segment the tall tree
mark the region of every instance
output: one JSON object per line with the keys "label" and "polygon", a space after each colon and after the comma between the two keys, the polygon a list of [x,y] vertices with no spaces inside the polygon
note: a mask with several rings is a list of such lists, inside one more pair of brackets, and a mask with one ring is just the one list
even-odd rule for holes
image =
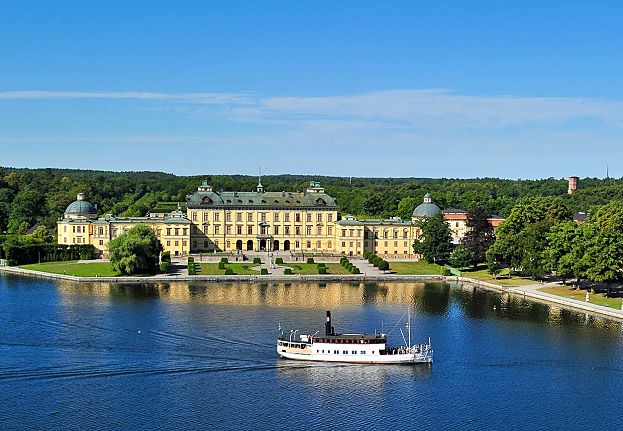
{"label": "tall tree", "polygon": [[471,262],[474,266],[486,260],[486,252],[495,240],[495,236],[493,227],[489,221],[490,214],[484,207],[474,207],[468,214],[466,223],[467,231],[461,242],[469,252],[471,256]]}
{"label": "tall tree", "polygon": [[415,240],[413,247],[415,253],[423,256],[428,262],[440,264],[446,264],[453,250],[452,239],[452,234],[446,222],[444,221],[443,214],[440,212],[431,217],[426,217],[418,221],[417,225],[421,232],[420,238]]}
{"label": "tall tree", "polygon": [[140,224],[133,227],[126,233],[110,241],[109,246],[110,258],[112,269],[122,274],[130,275],[137,274],[151,274],[159,272],[159,257],[163,248],[154,231],[148,226]]}
{"label": "tall tree", "polygon": [[399,201],[398,206],[398,216],[403,220],[410,220],[412,216],[413,212],[417,205],[417,200],[413,197],[405,197]]}

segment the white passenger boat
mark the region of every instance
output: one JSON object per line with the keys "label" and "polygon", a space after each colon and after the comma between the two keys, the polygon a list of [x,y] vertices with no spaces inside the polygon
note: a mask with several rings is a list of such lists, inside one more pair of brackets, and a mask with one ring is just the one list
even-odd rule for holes
{"label": "white passenger boat", "polygon": [[411,345],[410,315],[407,322],[408,332],[408,339],[403,336],[404,346],[392,347],[387,345],[387,334],[358,334],[352,333],[336,334],[332,325],[331,312],[326,311],[325,334],[319,335],[319,331],[312,335],[301,335],[297,338],[297,330],[291,331],[288,337],[284,336],[283,331],[277,341],[277,352],[283,358],[308,361],[378,364],[395,364],[432,363],[433,350],[429,339],[427,343]]}

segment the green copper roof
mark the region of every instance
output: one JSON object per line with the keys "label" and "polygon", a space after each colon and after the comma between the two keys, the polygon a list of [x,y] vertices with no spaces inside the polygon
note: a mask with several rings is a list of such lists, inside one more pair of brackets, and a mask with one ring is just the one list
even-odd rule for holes
{"label": "green copper roof", "polygon": [[325,193],[306,193],[308,194],[285,192],[227,192],[199,191],[187,197],[187,208],[199,208],[226,207],[281,207],[286,208],[295,207],[302,207],[329,208],[333,209],[337,208],[337,204],[333,198]]}

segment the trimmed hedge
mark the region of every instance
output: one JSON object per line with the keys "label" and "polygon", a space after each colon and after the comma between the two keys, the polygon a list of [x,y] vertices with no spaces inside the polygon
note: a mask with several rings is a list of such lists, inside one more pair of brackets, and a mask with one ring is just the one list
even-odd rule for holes
{"label": "trimmed hedge", "polygon": [[224,263],[225,264],[229,263],[228,260],[228,258],[224,257],[222,259],[221,257],[220,263]]}
{"label": "trimmed hedge", "polygon": [[5,245],[2,249],[4,258],[8,260],[10,265],[21,265],[33,263],[78,260],[89,260],[94,258],[96,250],[94,246],[90,244],[74,244],[70,245],[56,244],[33,244],[31,245]]}
{"label": "trimmed hedge", "polygon": [[368,258],[368,262],[371,264],[373,264],[375,258],[376,258],[378,257],[374,254],[370,254]]}
{"label": "trimmed hedge", "polygon": [[323,266],[324,267],[318,267],[318,274],[327,274],[327,268]]}
{"label": "trimmed hedge", "polygon": [[452,274],[452,272],[447,268],[443,268],[442,273],[443,276],[451,276]]}
{"label": "trimmed hedge", "polygon": [[360,270],[356,267],[354,267],[349,271],[353,274],[360,274]]}
{"label": "trimmed hedge", "polygon": [[380,257],[376,256],[374,256],[372,263],[375,267],[378,267],[381,262],[383,261]]}
{"label": "trimmed hedge", "polygon": [[324,263],[319,263],[317,264],[318,268],[322,267],[326,267],[326,264]]}
{"label": "trimmed hedge", "polygon": [[268,275],[268,269],[266,268],[261,268],[260,273],[260,275]]}
{"label": "trimmed hedge", "polygon": [[226,262],[221,261],[220,263],[219,261],[218,268],[220,270],[224,270],[226,268],[225,265]]}
{"label": "trimmed hedge", "polygon": [[171,265],[171,262],[169,261],[163,261],[160,265],[160,271],[163,273],[168,273],[170,269]]}
{"label": "trimmed hedge", "polygon": [[281,257],[277,257],[275,260],[275,264],[280,265],[281,265],[285,262],[283,262],[283,258]]}
{"label": "trimmed hedge", "polygon": [[288,267],[284,269],[284,275],[291,275],[293,274],[292,269]]}
{"label": "trimmed hedge", "polygon": [[161,253],[161,262],[171,262],[171,255],[169,251],[166,251]]}
{"label": "trimmed hedge", "polygon": [[255,257],[253,260],[253,264],[261,264],[261,259],[259,257]]}
{"label": "trimmed hedge", "polygon": [[226,267],[224,275],[225,274],[226,275],[234,275],[233,269],[231,268],[227,268]]}
{"label": "trimmed hedge", "polygon": [[309,264],[314,264],[314,259],[312,257],[308,257],[306,263]]}
{"label": "trimmed hedge", "polygon": [[366,250],[365,252],[364,250],[363,257],[363,258],[367,260],[371,254],[371,252]]}
{"label": "trimmed hedge", "polygon": [[389,270],[390,267],[388,262],[384,260],[382,260],[379,262],[378,269],[380,270],[384,270],[382,271]]}

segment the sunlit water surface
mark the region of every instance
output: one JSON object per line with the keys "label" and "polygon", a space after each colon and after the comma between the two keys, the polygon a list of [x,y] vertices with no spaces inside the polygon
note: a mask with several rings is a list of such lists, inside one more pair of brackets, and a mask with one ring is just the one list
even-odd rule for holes
{"label": "sunlit water surface", "polygon": [[[341,429],[622,429],[623,340],[619,323],[505,295],[456,285],[398,283],[364,284],[177,284],[150,286],[98,284],[80,285],[0,275],[0,429]],[[310,364],[278,359],[274,346],[278,325],[311,334],[323,328],[324,310],[332,310],[336,330],[372,333],[383,328],[395,345],[401,343],[404,324],[395,325],[411,309],[414,342],[431,337],[435,353],[433,366],[393,366]]]}

